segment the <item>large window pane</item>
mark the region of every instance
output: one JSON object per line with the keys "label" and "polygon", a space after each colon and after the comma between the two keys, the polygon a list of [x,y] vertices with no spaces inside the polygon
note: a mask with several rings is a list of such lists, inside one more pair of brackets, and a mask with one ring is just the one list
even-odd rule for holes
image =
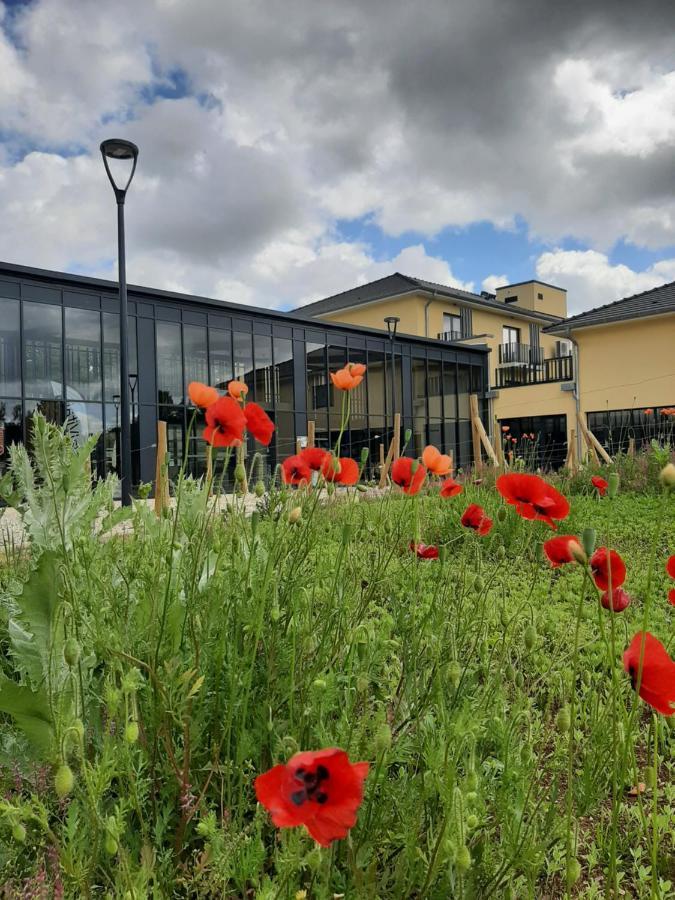
{"label": "large window pane", "polygon": [[[390,391],[389,369],[386,363],[384,351],[368,349],[367,358],[367,381],[368,407],[371,420],[373,416],[381,417],[383,422],[385,415],[390,415],[390,410],[387,409],[387,398]],[[380,429],[384,426],[380,425]]]}
{"label": "large window pane", "polygon": [[233,379],[232,352],[232,332],[220,329],[210,329],[208,334],[210,357],[210,384],[221,390],[225,390],[227,383]]}
{"label": "large window pane", "polygon": [[208,383],[207,329],[201,326],[183,325],[183,337],[185,368],[185,384],[195,381]]}
{"label": "large window pane", "polygon": [[254,389],[253,370],[252,335],[247,333],[237,332],[233,332],[233,339],[234,361],[234,373],[236,379],[246,383],[251,391]]}
{"label": "large window pane", "polygon": [[275,337],[273,341],[274,359],[274,385],[275,403],[277,410],[293,410],[294,404],[293,342],[288,339]]}
{"label": "large window pane", "polygon": [[463,419],[470,419],[470,404],[469,400],[470,382],[469,369],[465,366],[458,366],[458,409],[459,417]]}
{"label": "large window pane", "polygon": [[[440,360],[433,360],[429,359],[427,365],[427,386],[429,413],[430,419],[443,419],[442,379],[441,366]],[[434,442],[430,436],[430,443]]]}
{"label": "large window pane", "polygon": [[[120,398],[120,322],[118,314],[103,313],[103,356],[104,394],[106,401],[114,401],[114,397]],[[129,316],[128,323],[128,367],[130,378],[130,387],[134,387],[133,394],[137,398],[137,391],[133,383],[133,376],[138,375],[137,352],[137,319]]]}
{"label": "large window pane", "polygon": [[29,397],[49,399],[61,399],[63,391],[62,384],[62,309],[58,306],[40,303],[24,302],[24,365],[25,395]]}
{"label": "large window pane", "polygon": [[329,403],[328,386],[328,381],[326,369],[325,344],[307,342],[306,347],[307,391],[307,409],[310,417],[314,416],[318,411],[327,412]]}
{"label": "large window pane", "polygon": [[457,399],[456,395],[457,389],[456,366],[456,362],[443,361],[443,386],[444,416],[445,420],[456,420],[457,416]]}
{"label": "large window pane", "polygon": [[58,425],[62,425],[64,421],[64,405],[61,400],[49,399],[43,400],[29,400],[25,401],[25,432],[26,446],[29,453],[32,453],[34,447],[32,439],[33,430],[32,421],[35,414],[39,413],[45,417],[48,421]]}
{"label": "large window pane", "polygon": [[274,374],[272,362],[272,340],[271,336],[255,335],[255,398],[257,403],[268,409],[272,408],[274,393]]}
{"label": "large window pane", "polygon": [[4,473],[9,464],[9,450],[12,443],[23,443],[22,406],[20,399],[0,399],[0,476]]}
{"label": "large window pane", "polygon": [[[342,403],[344,392],[335,389],[330,380],[328,387],[331,420],[330,424],[331,430],[335,432],[335,437],[331,442],[333,445],[338,432],[341,419],[342,407]],[[346,348],[342,347],[329,345],[327,349],[328,361],[328,373],[334,373],[345,366],[347,362]]]}
{"label": "large window pane", "polygon": [[4,395],[15,396],[21,396],[20,351],[19,300],[0,298],[0,389]]}
{"label": "large window pane", "polygon": [[65,308],[65,352],[66,398],[74,400],[100,400],[102,396],[101,341],[101,330],[100,313],[92,310]]}
{"label": "large window pane", "polygon": [[415,433],[419,434],[419,422],[426,424],[427,412],[426,396],[427,392],[426,363],[425,359],[413,358],[412,363],[413,399],[413,415],[415,419]]}
{"label": "large window pane", "polygon": [[184,384],[182,369],[181,340],[180,325],[166,322],[156,322],[156,329],[158,390],[158,402],[166,405],[180,404],[183,398]]}
{"label": "large window pane", "polygon": [[158,412],[159,419],[165,421],[167,426],[168,473],[170,480],[175,481],[182,465],[184,450],[184,408],[173,406],[160,406]]}

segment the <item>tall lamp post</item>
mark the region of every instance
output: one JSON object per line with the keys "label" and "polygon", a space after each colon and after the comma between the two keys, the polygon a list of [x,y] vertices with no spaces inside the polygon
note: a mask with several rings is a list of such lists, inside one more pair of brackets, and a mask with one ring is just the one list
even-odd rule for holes
{"label": "tall lamp post", "polygon": [[[100,148],[106,172],[114,191],[117,204],[118,232],[118,267],[120,322],[120,376],[121,446],[120,463],[121,497],[122,505],[127,506],[131,504],[132,471],[131,460],[130,394],[128,348],[128,315],[125,250],[124,209],[126,194],[135,172],[139,150],[134,143],[120,139],[108,139],[101,143]],[[109,160],[130,161],[131,165],[130,172],[125,185],[121,187],[117,184],[110,169]]]}
{"label": "tall lamp post", "polygon": [[389,338],[391,351],[391,385],[392,389],[391,393],[392,399],[392,439],[394,434],[394,428],[396,409],[395,365],[394,350],[394,343],[400,318],[396,316],[387,316],[383,319],[386,324]]}

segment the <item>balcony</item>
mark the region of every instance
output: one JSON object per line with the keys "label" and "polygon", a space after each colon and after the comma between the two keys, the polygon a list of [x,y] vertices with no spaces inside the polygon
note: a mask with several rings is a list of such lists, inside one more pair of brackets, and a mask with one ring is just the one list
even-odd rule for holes
{"label": "balcony", "polygon": [[514,365],[518,366],[527,365],[542,365],[544,361],[544,353],[541,347],[518,343],[506,343],[499,345],[498,352],[499,366]]}
{"label": "balcony", "polygon": [[[517,362],[511,359],[511,348],[525,347],[525,345],[502,345],[499,349],[500,366],[496,369],[495,376],[496,380],[495,389],[503,388],[557,382],[573,381],[574,377],[573,357],[571,355],[543,358],[542,348],[526,348],[537,350],[536,356],[541,361],[537,362]],[[507,363],[502,363],[502,350],[506,350]]]}
{"label": "balcony", "polygon": [[438,340],[447,341],[457,341],[464,340],[472,336],[470,335],[464,334],[459,331],[448,331],[446,332],[442,332],[437,334]]}

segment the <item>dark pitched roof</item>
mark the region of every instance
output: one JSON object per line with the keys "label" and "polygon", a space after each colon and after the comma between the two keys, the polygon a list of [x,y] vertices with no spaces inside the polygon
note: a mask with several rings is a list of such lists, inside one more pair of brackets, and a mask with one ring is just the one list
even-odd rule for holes
{"label": "dark pitched roof", "polygon": [[604,305],[568,318],[559,324],[548,326],[545,330],[551,333],[559,334],[571,329],[607,324],[675,312],[675,281]]}
{"label": "dark pitched roof", "polygon": [[340,310],[373,302],[417,290],[435,293],[461,303],[483,307],[511,315],[527,318],[534,318],[553,323],[561,322],[561,317],[518,308],[480,295],[453,287],[428,281],[396,272],[390,275],[315,302],[297,308],[293,311],[315,317],[335,312]]}

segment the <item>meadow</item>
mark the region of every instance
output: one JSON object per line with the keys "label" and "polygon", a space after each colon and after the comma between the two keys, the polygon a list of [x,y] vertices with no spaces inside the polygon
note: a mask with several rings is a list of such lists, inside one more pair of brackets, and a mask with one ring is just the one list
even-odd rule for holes
{"label": "meadow", "polygon": [[[604,471],[605,489],[593,486],[590,470],[554,480],[570,511],[552,522],[552,507],[537,499],[538,519],[495,488],[495,473],[455,475],[461,490],[440,491],[441,479],[428,474],[419,491],[409,490],[420,470],[416,462],[383,497],[341,484],[334,462],[315,460],[322,493],[292,463],[262,491],[250,516],[236,494],[230,511],[217,510],[204,483],[179,479],[176,506],[159,517],[143,502],[126,511],[113,505],[113,481],[90,485],[87,446],[74,450],[66,432],[37,418],[32,462],[21,448],[13,448],[11,473],[0,485],[3,498],[20,509],[29,540],[0,553],[0,880],[3,898],[91,897],[420,898],[675,897],[675,789],[672,784],[675,738],[669,706],[675,675],[647,645],[638,671],[623,659],[635,635],[647,631],[670,646],[674,611],[666,562],[675,551],[675,491],[657,478],[668,457],[654,449],[651,484],[638,492],[626,490],[616,472]],[[602,547],[618,552],[627,572],[596,562]],[[286,766],[296,753],[334,748],[345,752],[303,756]],[[603,607],[602,577],[613,580]]]}

